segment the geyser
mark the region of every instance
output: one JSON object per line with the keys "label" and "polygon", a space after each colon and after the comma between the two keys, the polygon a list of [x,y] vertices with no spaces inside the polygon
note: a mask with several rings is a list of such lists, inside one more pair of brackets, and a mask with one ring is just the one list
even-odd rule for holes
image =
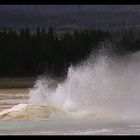
{"label": "geyser", "polygon": [[[90,56],[88,60],[76,67],[70,67],[68,71],[68,75],[66,80],[62,83],[57,83],[51,79],[44,78],[37,81],[34,88],[30,90],[30,96],[29,103],[38,104],[47,104],[52,106],[61,108],[70,112],[94,112],[98,116],[110,116],[125,120],[130,119],[135,120],[140,118],[140,60],[140,52],[129,55],[119,58],[120,57],[112,58],[108,57],[104,54],[98,56],[95,61],[95,56]],[[56,87],[52,86],[54,82]]]}

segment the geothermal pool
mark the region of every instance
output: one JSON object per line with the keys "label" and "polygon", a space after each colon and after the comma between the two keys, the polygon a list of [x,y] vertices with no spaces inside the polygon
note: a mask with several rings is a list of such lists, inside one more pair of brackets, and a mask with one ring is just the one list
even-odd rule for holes
{"label": "geothermal pool", "polygon": [[118,123],[114,124],[108,123],[98,123],[84,122],[72,120],[48,120],[46,121],[25,121],[15,122],[9,121],[11,122],[0,121],[0,135],[139,135],[140,133],[140,124],[136,123]]}
{"label": "geothermal pool", "polygon": [[94,56],[90,56],[87,60],[78,66],[69,68],[68,75],[65,81],[61,82],[51,79],[47,77],[42,77],[37,80],[35,86],[26,93],[26,97],[23,99],[17,97],[13,99],[6,99],[0,100],[2,104],[2,102],[9,102],[14,103],[14,108],[0,112],[0,134],[10,134],[8,135],[14,134],[45,135],[49,134],[58,135],[89,135],[93,134],[102,135],[112,135],[119,134],[126,135],[140,134],[140,60],[140,52],[120,58],[116,58],[110,59],[104,55],[99,56],[93,63]]}

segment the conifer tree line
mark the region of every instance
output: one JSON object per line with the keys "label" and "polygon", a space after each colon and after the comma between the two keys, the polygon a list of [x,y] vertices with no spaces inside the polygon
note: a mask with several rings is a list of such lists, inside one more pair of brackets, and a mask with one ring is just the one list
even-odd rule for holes
{"label": "conifer tree line", "polygon": [[51,26],[46,32],[45,28],[36,28],[36,32],[31,32],[30,28],[24,28],[17,31],[11,28],[7,27],[3,27],[0,31],[0,77],[22,77],[29,76],[27,77],[37,76],[46,73],[52,76],[66,76],[69,65],[76,65],[87,57],[91,52],[91,51],[96,53],[101,46],[99,44],[102,42],[107,41],[111,43],[111,45],[105,45],[106,48],[111,46],[111,53],[109,54],[121,55],[121,56],[129,53],[134,52],[140,49],[140,31],[133,28],[123,30],[111,31],[106,31],[95,29],[87,29],[80,31],[76,30],[72,33],[66,32],[62,34],[58,33]]}

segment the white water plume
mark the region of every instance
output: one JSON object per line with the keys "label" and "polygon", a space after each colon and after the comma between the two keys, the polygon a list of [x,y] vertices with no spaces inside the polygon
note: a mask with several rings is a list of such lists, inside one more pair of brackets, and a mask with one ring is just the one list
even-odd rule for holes
{"label": "white water plume", "polygon": [[[81,112],[79,111],[95,112],[96,115],[100,111],[99,116],[104,114],[105,111],[110,115],[112,114],[117,117],[124,119],[139,119],[140,115],[140,52],[120,58],[112,59],[104,55],[99,56],[97,60],[93,64],[94,57],[91,56],[88,60],[79,66],[75,67],[70,67],[68,71],[68,75],[66,80],[62,83],[58,83],[53,80],[43,78],[38,80],[34,88],[30,92],[30,98],[28,102],[38,104],[47,104],[61,108],[70,111]],[[51,86],[54,84],[56,86]]]}

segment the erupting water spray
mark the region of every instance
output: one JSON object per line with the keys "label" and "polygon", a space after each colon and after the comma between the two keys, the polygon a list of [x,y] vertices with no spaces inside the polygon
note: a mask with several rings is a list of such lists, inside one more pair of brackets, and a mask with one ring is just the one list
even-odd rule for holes
{"label": "erupting water spray", "polygon": [[62,83],[54,83],[58,86],[52,87],[50,83],[56,82],[49,79],[39,79],[36,83],[35,88],[31,89],[29,102],[36,104],[47,104],[61,108],[65,110],[78,112],[82,111],[93,112],[96,114],[100,112],[100,116],[104,112],[109,112],[110,114],[114,114],[120,118],[127,119],[139,119],[140,115],[140,60],[140,52],[123,57],[120,59],[112,59],[104,53],[102,53],[96,57],[96,62],[94,55],[91,55],[88,60],[76,67],[70,67],[68,71],[67,79]]}

